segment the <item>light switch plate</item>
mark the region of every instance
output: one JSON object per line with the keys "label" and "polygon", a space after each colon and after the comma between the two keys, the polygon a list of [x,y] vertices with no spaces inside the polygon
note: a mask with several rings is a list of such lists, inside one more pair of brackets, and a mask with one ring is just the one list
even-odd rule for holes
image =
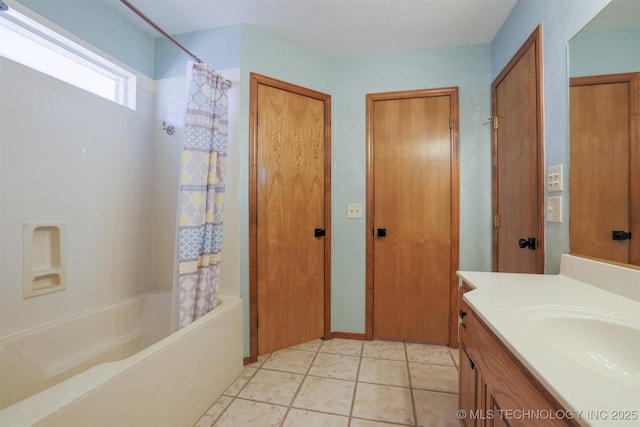
{"label": "light switch plate", "polygon": [[355,219],[362,218],[362,205],[358,203],[349,203],[347,206],[347,218],[351,219]]}
{"label": "light switch plate", "polygon": [[562,165],[552,166],[548,168],[547,173],[547,192],[558,192],[563,190],[563,182]]}
{"label": "light switch plate", "polygon": [[555,223],[562,223],[562,196],[556,196],[552,197],[547,197],[547,221]]}

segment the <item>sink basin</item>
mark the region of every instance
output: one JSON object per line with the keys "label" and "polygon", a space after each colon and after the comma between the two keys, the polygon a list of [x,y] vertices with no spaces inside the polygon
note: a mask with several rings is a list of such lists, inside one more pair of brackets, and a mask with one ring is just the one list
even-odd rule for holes
{"label": "sink basin", "polygon": [[640,386],[640,318],[619,315],[615,313],[586,308],[555,306],[532,306],[517,311],[517,321],[521,322],[534,333],[535,337],[571,361],[598,374],[625,385],[636,387]]}

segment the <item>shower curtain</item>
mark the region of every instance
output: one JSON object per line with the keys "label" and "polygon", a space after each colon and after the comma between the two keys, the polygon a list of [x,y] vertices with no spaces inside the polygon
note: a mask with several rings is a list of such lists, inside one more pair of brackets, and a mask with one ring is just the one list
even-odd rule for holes
{"label": "shower curtain", "polygon": [[210,311],[216,306],[219,283],[219,271],[223,223],[224,185],[228,147],[228,126],[227,117],[228,103],[227,92],[231,84],[205,64],[189,62],[187,79],[188,95],[181,164],[178,215],[178,304],[179,308],[178,327],[182,328]]}

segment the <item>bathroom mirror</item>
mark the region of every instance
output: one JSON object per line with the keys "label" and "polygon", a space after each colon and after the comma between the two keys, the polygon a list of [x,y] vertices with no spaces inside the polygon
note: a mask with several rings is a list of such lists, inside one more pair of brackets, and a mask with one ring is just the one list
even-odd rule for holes
{"label": "bathroom mirror", "polygon": [[570,253],[625,264],[640,265],[640,152],[640,4],[640,0],[613,0],[571,40],[569,44],[570,175],[569,184],[570,214]]}

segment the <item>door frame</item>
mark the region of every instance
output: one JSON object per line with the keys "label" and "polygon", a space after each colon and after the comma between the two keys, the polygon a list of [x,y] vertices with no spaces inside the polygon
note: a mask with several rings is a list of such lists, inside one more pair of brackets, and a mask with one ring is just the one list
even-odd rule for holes
{"label": "door frame", "polygon": [[322,101],[324,105],[324,225],[326,233],[324,237],[324,339],[330,338],[331,316],[331,96],[320,92],[252,72],[250,76],[249,149],[249,317],[250,339],[250,355],[246,362],[251,363],[257,361],[258,351],[258,284],[257,234],[258,158],[258,143],[257,139],[258,131],[258,101],[257,97],[259,84],[265,85]]}
{"label": "door frame", "polygon": [[542,24],[539,24],[492,83],[492,176],[493,240],[492,262],[494,271],[498,271],[498,234],[499,222],[497,218],[499,205],[498,194],[498,128],[496,124],[498,118],[496,114],[497,106],[497,88],[525,54],[531,46],[535,46],[536,71],[536,116],[537,138],[537,153],[538,157],[537,174],[538,194],[536,195],[538,202],[538,210],[537,214],[539,219],[536,250],[540,250],[540,263],[538,267],[538,273],[544,273],[545,267],[545,226],[546,220],[545,209],[544,136],[543,90]]}
{"label": "door frame", "polygon": [[449,347],[458,348],[458,324],[457,320],[458,306],[458,284],[457,271],[459,267],[459,128],[459,110],[458,87],[441,88],[367,94],[366,119],[366,241],[366,305],[365,340],[373,340],[374,336],[373,326],[374,316],[374,200],[374,163],[373,154],[374,150],[373,113],[373,108],[376,101],[425,97],[450,96],[451,160],[451,214],[450,279],[449,308]]}

